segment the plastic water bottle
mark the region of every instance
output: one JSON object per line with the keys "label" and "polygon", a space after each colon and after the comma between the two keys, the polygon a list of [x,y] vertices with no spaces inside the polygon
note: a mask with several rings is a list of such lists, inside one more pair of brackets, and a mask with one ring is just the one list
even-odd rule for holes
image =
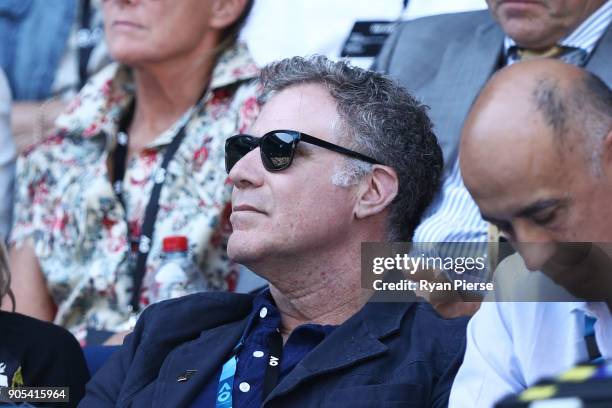
{"label": "plastic water bottle", "polygon": [[149,291],[149,302],[154,303],[159,301],[178,297],[193,293],[207,290],[207,286],[201,272],[189,255],[188,246],[188,239],[184,236],[172,236],[164,238],[163,243],[162,263],[149,282],[148,293]]}

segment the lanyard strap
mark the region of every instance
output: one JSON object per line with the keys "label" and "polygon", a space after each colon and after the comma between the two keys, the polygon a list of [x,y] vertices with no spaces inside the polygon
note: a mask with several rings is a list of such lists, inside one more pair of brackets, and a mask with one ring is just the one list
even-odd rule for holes
{"label": "lanyard strap", "polygon": [[268,362],[266,369],[264,378],[262,402],[266,400],[266,399],[278,383],[280,372],[280,364],[281,360],[283,343],[281,334],[277,329],[270,337],[269,347],[270,351]]}
{"label": "lanyard strap", "polygon": [[584,339],[587,347],[588,357],[590,363],[598,363],[604,361],[600,351],[596,341],[594,327],[595,321],[596,323],[596,318],[589,316],[585,315],[585,322]]}
{"label": "lanyard strap", "polygon": [[130,104],[119,122],[119,128],[117,136],[117,144],[113,154],[113,188],[116,195],[124,209],[126,208],[123,198],[123,180],[125,176],[127,161],[128,150],[127,145],[128,144],[127,129],[133,118],[135,106],[135,100],[130,103]]}
{"label": "lanyard strap", "polygon": [[[133,275],[133,282],[132,295],[130,304],[134,312],[139,310],[139,300],[142,284],[146,270],[146,264],[154,232],[155,223],[159,209],[159,201],[162,188],[165,180],[167,168],[185,137],[189,120],[186,120],[166,149],[160,166],[154,173],[154,185],[145,210],[144,218],[141,225],[141,231],[138,241],[138,250]],[[128,143],[126,131],[133,117],[135,105],[135,101],[133,101],[119,124],[119,129],[116,148],[113,154],[113,188],[122,206],[126,209],[125,203],[123,199],[123,185],[127,164]],[[130,239],[128,228],[128,243]]]}
{"label": "lanyard strap", "polygon": [[237,362],[237,357],[235,353],[223,366],[219,382],[216,401],[216,408],[232,408],[233,404],[232,392]]}
{"label": "lanyard strap", "polygon": [[85,84],[87,80],[87,68],[90,57],[96,43],[100,38],[94,31],[91,26],[91,18],[92,14],[91,7],[91,0],[81,0],[80,15],[80,27],[78,31],[78,63],[79,85],[80,90]]}
{"label": "lanyard strap", "polygon": [[159,201],[162,188],[165,180],[167,167],[178,149],[186,134],[185,130],[187,122],[181,128],[168,147],[164,155],[161,166],[156,171],[154,177],[154,186],[148,203],[146,208],[140,235],[138,247],[138,254],[133,278],[134,282],[131,305],[134,311],[139,310],[139,297],[142,284],[146,269],[146,264],[154,232],[155,223],[159,209]]}
{"label": "lanyard strap", "polygon": [[[282,354],[283,341],[280,333],[277,329],[271,336],[269,340],[269,357],[264,376],[264,380],[262,394],[262,404],[277,385],[280,373],[280,366]],[[242,338],[236,347],[235,347],[229,360],[223,366],[217,390],[216,404],[216,408],[233,408],[233,400],[232,393],[238,358],[237,356],[244,345]]]}

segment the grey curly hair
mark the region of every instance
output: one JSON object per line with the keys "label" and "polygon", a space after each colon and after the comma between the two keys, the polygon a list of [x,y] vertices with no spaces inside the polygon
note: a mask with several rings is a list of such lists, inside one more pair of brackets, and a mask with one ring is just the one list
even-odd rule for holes
{"label": "grey curly hair", "polygon": [[[389,207],[388,227],[388,241],[407,241],[411,239],[424,211],[428,207],[439,188],[443,165],[442,153],[432,129],[432,124],[427,115],[427,108],[391,79],[379,73],[354,67],[344,61],[334,62],[322,56],[314,56],[309,58],[295,57],[273,63],[262,69],[261,78],[264,88],[263,100],[270,98],[274,93],[294,85],[312,83],[324,86],[336,102],[341,119],[337,127],[341,135],[350,148],[374,158],[395,169],[399,178],[399,192]],[[332,179],[333,184],[347,186],[353,184],[371,171],[372,165],[353,159],[346,159],[341,169]]]}

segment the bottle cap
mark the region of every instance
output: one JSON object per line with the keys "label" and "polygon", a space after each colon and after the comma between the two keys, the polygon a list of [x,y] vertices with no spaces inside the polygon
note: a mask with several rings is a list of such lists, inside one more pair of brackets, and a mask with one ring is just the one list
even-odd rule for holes
{"label": "bottle cap", "polygon": [[188,250],[188,241],[187,237],[183,236],[171,236],[163,238],[163,252],[183,252]]}

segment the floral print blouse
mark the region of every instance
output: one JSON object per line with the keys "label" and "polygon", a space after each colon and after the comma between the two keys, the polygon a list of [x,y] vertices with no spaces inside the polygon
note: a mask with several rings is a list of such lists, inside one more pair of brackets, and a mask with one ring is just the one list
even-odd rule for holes
{"label": "floral print blouse", "polygon": [[244,45],[238,43],[220,56],[203,99],[141,151],[129,159],[123,181],[123,206],[114,192],[109,175],[109,159],[117,143],[118,123],[135,97],[131,69],[114,63],[94,77],[57,121],[55,133],[24,153],[17,163],[17,189],[11,244],[19,246],[28,241],[34,249],[51,295],[57,307],[55,323],[71,329],[82,341],[86,328],[114,331],[129,330],[135,319],[130,307],[133,278],[129,267],[130,237],[138,236],[154,180],[155,171],[160,165],[166,148],[182,125],[186,123],[186,136],[168,167],[159,202],[160,207],[157,217],[140,298],[141,309],[148,304],[147,282],[162,262],[162,239],[167,236],[182,235],[188,237],[190,253],[204,275],[209,288],[215,290],[233,290],[239,269],[227,259],[226,242],[230,231],[229,220],[231,187],[224,166],[224,142],[228,136],[247,130],[259,111],[257,75],[258,69]]}

